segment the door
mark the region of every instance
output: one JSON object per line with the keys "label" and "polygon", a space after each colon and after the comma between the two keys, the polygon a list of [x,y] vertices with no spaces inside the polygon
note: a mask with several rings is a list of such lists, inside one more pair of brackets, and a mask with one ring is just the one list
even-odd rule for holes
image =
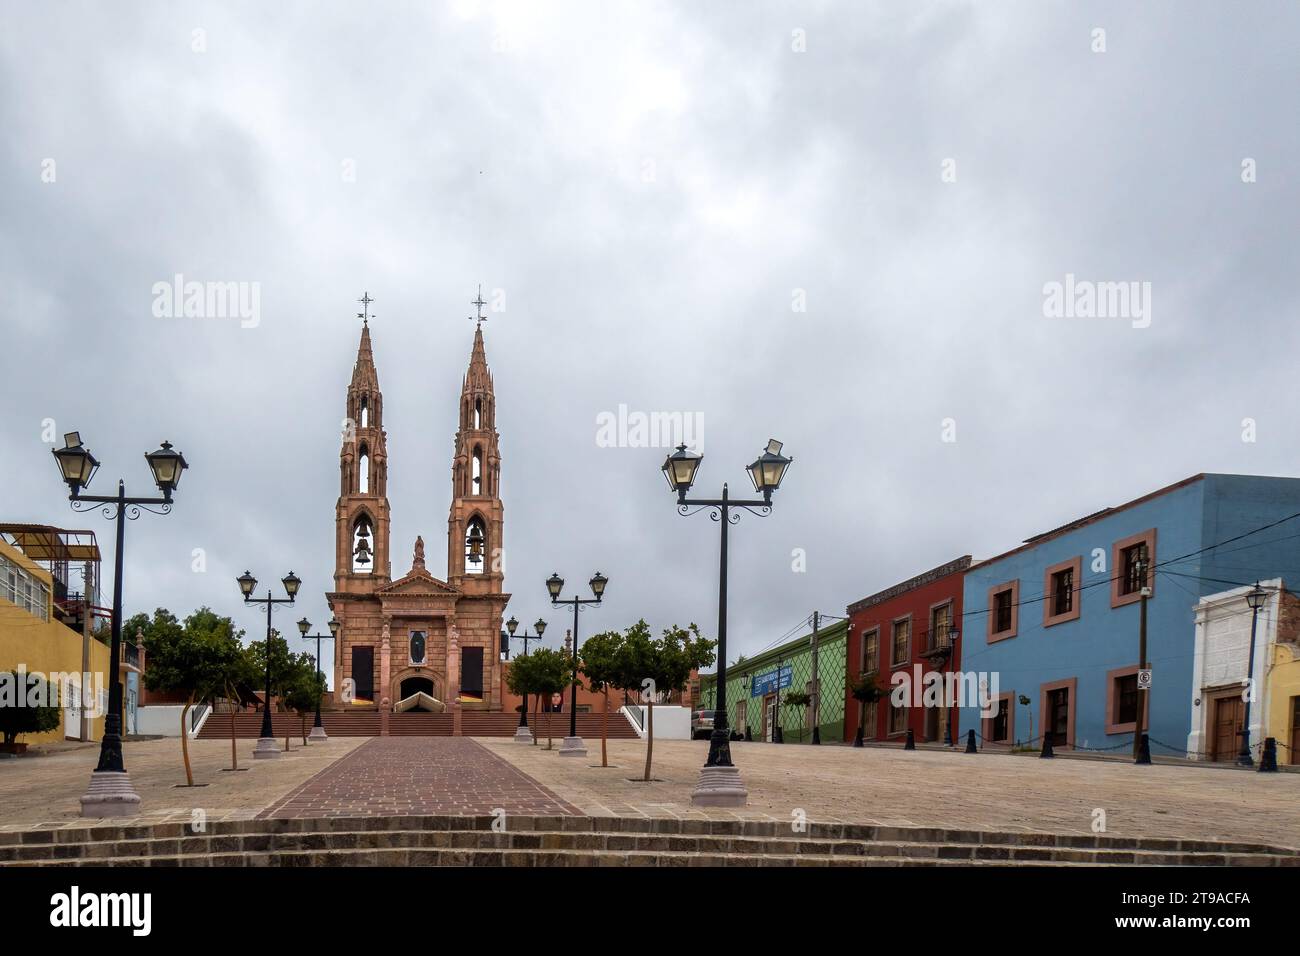
{"label": "door", "polygon": [[773,735],[776,726],[777,714],[776,700],[775,695],[768,695],[764,699],[763,739],[770,742],[774,739]]}
{"label": "door", "polygon": [[1061,746],[1067,746],[1068,740],[1069,716],[1069,689],[1062,687],[1047,692],[1047,727],[1044,732],[1054,747]]}
{"label": "door", "polygon": [[940,737],[940,720],[939,722],[940,710],[936,707],[927,707],[925,712],[924,731],[925,740],[930,741],[937,741]]}
{"label": "door", "polygon": [[1300,696],[1291,698],[1291,721],[1289,751],[1289,764],[1300,765]]}
{"label": "door", "polygon": [[1238,694],[1219,698],[1214,701],[1211,761],[1233,761],[1240,750],[1240,733],[1244,712],[1244,703]]}
{"label": "door", "polygon": [[483,673],[483,647],[463,647],[461,653],[460,698],[464,700],[471,700],[480,701],[484,698]]}
{"label": "door", "polygon": [[81,689],[79,685],[70,681],[66,681],[61,689],[69,695],[64,704],[65,724],[64,733],[66,739],[80,739],[81,733]]}
{"label": "door", "polygon": [[374,648],[370,646],[353,646],[352,651],[352,665],[351,674],[354,685],[354,700],[369,702],[374,701]]}

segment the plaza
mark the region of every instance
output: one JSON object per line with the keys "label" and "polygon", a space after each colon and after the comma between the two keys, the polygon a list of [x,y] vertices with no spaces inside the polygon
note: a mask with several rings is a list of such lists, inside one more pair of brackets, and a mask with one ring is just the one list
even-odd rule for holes
{"label": "plaza", "polygon": [[[989,753],[737,743],[732,750],[751,791],[748,805],[737,809],[692,807],[689,797],[708,747],[707,742],[655,741],[652,783],[640,782],[645,743],[627,740],[609,741],[610,767],[601,768],[598,759],[564,760],[543,745],[524,746],[502,738],[415,737],[411,738],[336,738],[291,750],[279,760],[252,763],[252,741],[239,741],[241,772],[229,772],[229,742],[201,740],[190,742],[197,787],[183,788],[177,740],[128,741],[125,751],[144,810],[140,817],[111,821],[115,825],[192,823],[201,810],[203,822],[345,818],[462,817],[491,815],[633,821],[728,821],[771,825],[778,834],[798,823],[985,831],[1033,841],[1043,834],[1091,838],[1098,810],[1104,811],[1105,835],[1119,839],[1241,842],[1300,851],[1300,775],[1161,763],[1139,767],[1126,762]],[[0,832],[90,828],[107,822],[80,817],[78,801],[98,748],[75,745],[32,758],[0,762]]]}

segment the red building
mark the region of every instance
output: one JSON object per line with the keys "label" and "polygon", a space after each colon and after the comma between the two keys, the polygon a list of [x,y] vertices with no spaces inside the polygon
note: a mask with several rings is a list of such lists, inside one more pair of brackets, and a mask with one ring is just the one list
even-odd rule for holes
{"label": "red building", "polygon": [[[868,704],[864,732],[864,740],[902,740],[911,728],[917,741],[944,741],[948,709],[942,706],[914,706],[894,707],[890,698],[896,673],[905,672],[919,696],[927,672],[951,672],[960,669],[961,636],[952,641],[952,626],[962,627],[963,576],[972,563],[969,554],[849,605],[846,672],[852,683],[863,673],[876,672],[878,685],[887,693],[874,705]],[[845,740],[853,740],[860,725],[862,705],[846,691]],[[951,714],[954,741],[959,735],[956,710]]]}

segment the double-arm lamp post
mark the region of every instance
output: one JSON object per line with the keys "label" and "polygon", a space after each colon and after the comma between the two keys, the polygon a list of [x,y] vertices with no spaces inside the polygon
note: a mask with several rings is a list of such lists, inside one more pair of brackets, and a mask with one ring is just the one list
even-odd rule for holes
{"label": "double-arm lamp post", "polygon": [[[521,639],[524,643],[524,656],[528,655],[528,641],[533,640],[541,640],[548,623],[540,618],[533,626],[536,631],[536,635],[529,635],[526,625],[524,633],[517,638],[515,633],[519,622],[513,616],[505,623],[509,639]],[[515,735],[515,741],[523,743],[532,743],[532,734],[527,723],[527,711],[528,705],[527,694],[523,693],[521,701],[520,720]],[[509,643],[507,642],[506,649],[507,659],[509,659]]]}
{"label": "double-arm lamp post", "polygon": [[578,612],[581,605],[600,605],[608,579],[599,571],[588,581],[595,597],[591,599],[575,598],[563,599],[559,597],[564,585],[564,580],[556,573],[546,580],[546,584],[553,606],[573,604],[574,616],[572,651],[572,659],[574,670],[573,681],[571,685],[570,728],[569,736],[564,739],[558,754],[562,756],[584,756],[588,753],[582,740],[576,733],[576,701],[577,681],[576,674],[578,658]]}
{"label": "double-arm lamp post", "polygon": [[266,659],[265,695],[261,733],[253,755],[255,759],[274,759],[279,757],[280,753],[274,733],[271,714],[272,676],[271,672],[272,652],[272,635],[271,616],[274,604],[293,604],[301,584],[300,579],[291,571],[281,580],[288,598],[275,598],[269,588],[266,598],[253,598],[252,594],[259,582],[247,569],[237,580],[246,605],[265,604],[267,610]]}
{"label": "double-arm lamp post", "polygon": [[792,459],[782,456],[782,443],[772,439],[764,451],[747,469],[756,492],[763,496],[760,500],[731,499],[725,482],[720,499],[687,499],[703,456],[688,451],[684,443],[665,459],[662,470],[671,488],[678,494],[678,512],[685,516],[709,508],[711,519],[719,522],[721,533],[717,665],[717,697],[708,757],[692,796],[692,804],[704,806],[743,806],[747,801],[747,793],[731,760],[726,695],[726,643],[728,556],[728,525],[738,522],[740,514],[732,514],[732,509],[742,509],[763,517],[771,512],[771,494],[777,490]]}
{"label": "double-arm lamp post", "polygon": [[138,813],[140,798],[133,790],[124,763],[121,736],[123,697],[120,681],[124,527],[125,520],[137,520],[142,509],[157,514],[170,514],[173,494],[188,463],[166,440],[158,450],[145,455],[161,497],[127,497],[122,479],[118,484],[117,495],[81,495],[81,490],[89,485],[100,464],[82,443],[78,431],[65,434],[65,447],[53,451],[64,481],[68,485],[70,505],[76,512],[100,505],[103,517],[116,521],[115,567],[110,654],[110,693],[99,760],[88,790],[81,798],[82,815],[88,817],[128,816]]}
{"label": "double-arm lamp post", "polygon": [[[321,682],[321,640],[336,640],[341,623],[333,615],[328,623],[329,634],[309,634],[312,624],[304,617],[297,623],[301,635],[304,639],[316,641],[316,653],[315,658],[318,688]],[[314,724],[308,740],[323,741],[329,739],[323,727],[320,703],[320,693],[318,693],[316,702]]]}

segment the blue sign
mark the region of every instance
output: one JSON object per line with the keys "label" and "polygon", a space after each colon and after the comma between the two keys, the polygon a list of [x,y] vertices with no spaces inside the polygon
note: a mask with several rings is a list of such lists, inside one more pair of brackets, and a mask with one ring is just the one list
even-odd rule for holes
{"label": "blue sign", "polygon": [[751,697],[759,697],[789,687],[792,682],[792,666],[788,665],[780,668],[779,677],[776,670],[763,674],[757,674],[753,676],[751,687]]}

